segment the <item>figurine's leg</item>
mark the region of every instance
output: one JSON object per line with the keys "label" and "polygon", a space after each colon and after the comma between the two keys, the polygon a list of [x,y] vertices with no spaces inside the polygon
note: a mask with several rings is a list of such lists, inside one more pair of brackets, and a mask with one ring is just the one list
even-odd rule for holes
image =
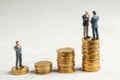
{"label": "figurine's leg", "polygon": [[22,64],[22,55],[20,55],[19,58],[19,62],[20,62],[19,66],[23,65]]}
{"label": "figurine's leg", "polygon": [[95,40],[95,28],[92,27],[92,28],[93,40]]}
{"label": "figurine's leg", "polygon": [[22,64],[22,55],[20,55],[19,58],[19,63],[20,63],[19,65],[22,69],[24,66]]}
{"label": "figurine's leg", "polygon": [[83,35],[85,39],[86,33],[85,32],[86,30],[84,25],[83,28]]}
{"label": "figurine's leg", "polygon": [[87,26],[84,26],[84,38],[87,38]]}
{"label": "figurine's leg", "polygon": [[86,26],[86,34],[87,38],[90,38],[89,33],[89,28],[90,27]]}
{"label": "figurine's leg", "polygon": [[16,68],[18,71],[18,55],[16,53]]}
{"label": "figurine's leg", "polygon": [[22,59],[20,55],[19,60],[20,65],[19,63],[20,67],[22,64]]}
{"label": "figurine's leg", "polygon": [[96,27],[96,39],[99,39],[98,27],[97,29]]}
{"label": "figurine's leg", "polygon": [[86,35],[88,38],[88,26],[86,26]]}

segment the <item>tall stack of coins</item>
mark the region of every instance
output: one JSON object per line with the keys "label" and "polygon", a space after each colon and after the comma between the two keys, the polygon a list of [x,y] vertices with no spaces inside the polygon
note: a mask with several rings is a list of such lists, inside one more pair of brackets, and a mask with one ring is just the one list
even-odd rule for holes
{"label": "tall stack of coins", "polygon": [[51,72],[52,70],[52,62],[48,61],[39,61],[41,62],[36,62],[35,65],[35,72],[38,74],[46,74]]}
{"label": "tall stack of coins", "polygon": [[99,51],[99,40],[93,40],[90,38],[86,39],[82,39],[82,55],[83,53],[82,62],[82,67],[83,71],[92,72],[98,71],[100,68],[100,64],[99,66],[100,61],[99,63],[100,58]]}
{"label": "tall stack of coins", "polygon": [[70,73],[75,71],[74,66],[75,66],[74,59],[75,54],[74,53],[74,49],[69,47],[64,47],[66,48],[61,48],[57,50],[57,59],[58,71],[61,73]]}
{"label": "tall stack of coins", "polygon": [[26,74],[29,70],[30,69],[26,66],[22,67],[24,68],[19,67],[17,71],[16,67],[12,67],[11,72],[11,73],[15,75],[19,75]]}

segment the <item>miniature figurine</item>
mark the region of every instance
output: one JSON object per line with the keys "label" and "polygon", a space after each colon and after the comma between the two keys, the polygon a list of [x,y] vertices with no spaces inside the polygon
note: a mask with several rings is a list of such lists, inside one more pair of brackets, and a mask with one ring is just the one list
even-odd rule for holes
{"label": "miniature figurine", "polygon": [[[15,44],[14,49],[16,53],[16,66],[13,66],[11,69],[11,73],[14,75],[20,75],[28,73],[29,69],[29,67],[24,65],[23,67],[22,62],[22,48],[19,41],[16,41],[16,46]],[[18,67],[18,65],[19,65],[19,66]]]}
{"label": "miniature figurine", "polygon": [[22,48],[19,41],[16,41],[16,46],[15,44],[14,49],[16,52],[16,70],[18,70],[18,64],[19,62],[19,66],[21,69],[25,67],[22,65]]}
{"label": "miniature figurine", "polygon": [[89,17],[89,12],[87,11],[84,12],[86,13],[82,16],[83,22],[83,33],[84,39],[89,38],[88,33],[89,20],[90,16]]}
{"label": "miniature figurine", "polygon": [[91,19],[92,32],[93,36],[93,40],[99,39],[98,30],[98,24],[99,16],[96,15],[96,11],[93,11],[93,17]]}

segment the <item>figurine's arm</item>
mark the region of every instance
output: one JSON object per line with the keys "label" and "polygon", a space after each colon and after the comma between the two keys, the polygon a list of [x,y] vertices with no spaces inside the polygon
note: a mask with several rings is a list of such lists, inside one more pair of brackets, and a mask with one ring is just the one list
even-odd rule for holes
{"label": "figurine's arm", "polygon": [[87,15],[89,16],[85,19],[89,20],[90,19],[90,15]]}
{"label": "figurine's arm", "polygon": [[16,52],[19,52],[19,48],[15,46],[14,49]]}
{"label": "figurine's arm", "polygon": [[93,19],[92,17],[90,22],[93,23]]}
{"label": "figurine's arm", "polygon": [[83,21],[84,19],[84,14],[82,17]]}
{"label": "figurine's arm", "polygon": [[20,45],[20,51],[22,54],[22,47]]}
{"label": "figurine's arm", "polygon": [[89,17],[85,17],[83,14],[82,19],[85,21],[89,21]]}

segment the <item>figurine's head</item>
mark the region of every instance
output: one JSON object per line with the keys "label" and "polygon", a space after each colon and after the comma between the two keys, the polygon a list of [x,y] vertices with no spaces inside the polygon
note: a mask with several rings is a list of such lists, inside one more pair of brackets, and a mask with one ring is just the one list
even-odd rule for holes
{"label": "figurine's head", "polygon": [[93,15],[96,15],[96,11],[93,11]]}
{"label": "figurine's head", "polygon": [[16,45],[18,45],[19,47],[20,43],[19,41],[18,41],[16,41]]}
{"label": "figurine's head", "polygon": [[87,11],[86,9],[85,14],[88,15],[89,13],[88,9]]}

